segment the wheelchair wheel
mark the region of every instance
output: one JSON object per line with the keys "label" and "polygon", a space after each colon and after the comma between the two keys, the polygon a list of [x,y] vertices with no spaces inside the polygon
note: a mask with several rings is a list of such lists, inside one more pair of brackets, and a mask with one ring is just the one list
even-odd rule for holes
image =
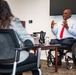
{"label": "wheelchair wheel", "polygon": [[76,67],[76,52],[72,55],[74,64]]}
{"label": "wheelchair wheel", "polygon": [[47,63],[48,67],[51,67],[52,66],[54,61],[54,58],[51,54],[50,56],[48,55],[47,59]]}
{"label": "wheelchair wheel", "polygon": [[75,42],[72,47],[72,57],[75,67],[76,65],[76,42]]}
{"label": "wheelchair wheel", "polygon": [[48,50],[47,62],[48,67],[51,67],[54,61],[54,57],[51,53],[51,49],[49,52]]}
{"label": "wheelchair wheel", "polygon": [[49,66],[47,67],[51,67],[52,66],[52,62],[50,60],[47,65]]}
{"label": "wheelchair wheel", "polygon": [[72,64],[68,64],[67,67],[68,71],[69,70],[73,68],[73,65]]}

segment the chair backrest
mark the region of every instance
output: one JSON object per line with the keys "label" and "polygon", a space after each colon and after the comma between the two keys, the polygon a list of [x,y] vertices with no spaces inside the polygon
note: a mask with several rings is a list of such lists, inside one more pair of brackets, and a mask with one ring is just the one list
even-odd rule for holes
{"label": "chair backrest", "polygon": [[[10,63],[14,62],[15,58],[15,52],[16,48],[20,48],[19,44],[14,31],[13,29],[0,29],[0,63]],[[20,58],[16,59],[19,60],[19,59]],[[18,54],[19,54],[19,53],[18,52]]]}

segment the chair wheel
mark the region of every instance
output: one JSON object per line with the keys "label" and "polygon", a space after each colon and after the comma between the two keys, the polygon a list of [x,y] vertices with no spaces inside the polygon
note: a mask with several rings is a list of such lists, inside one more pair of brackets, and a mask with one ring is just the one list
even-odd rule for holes
{"label": "chair wheel", "polygon": [[52,66],[52,62],[50,62],[52,61],[48,62],[48,67],[51,67]]}
{"label": "chair wheel", "polygon": [[68,64],[67,67],[68,71],[69,70],[73,68],[73,65],[72,64]]}

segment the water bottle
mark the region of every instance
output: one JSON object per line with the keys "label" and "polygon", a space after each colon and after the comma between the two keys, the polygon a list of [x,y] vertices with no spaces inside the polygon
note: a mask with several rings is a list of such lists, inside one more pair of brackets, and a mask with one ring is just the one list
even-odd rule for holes
{"label": "water bottle", "polygon": [[49,45],[49,37],[46,37],[45,41],[45,45]]}

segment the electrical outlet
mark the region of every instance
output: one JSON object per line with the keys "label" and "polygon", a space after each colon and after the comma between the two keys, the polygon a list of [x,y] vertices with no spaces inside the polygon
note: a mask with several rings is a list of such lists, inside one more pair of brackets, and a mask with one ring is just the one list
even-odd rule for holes
{"label": "electrical outlet", "polygon": [[29,23],[33,23],[33,21],[31,20],[29,20]]}

